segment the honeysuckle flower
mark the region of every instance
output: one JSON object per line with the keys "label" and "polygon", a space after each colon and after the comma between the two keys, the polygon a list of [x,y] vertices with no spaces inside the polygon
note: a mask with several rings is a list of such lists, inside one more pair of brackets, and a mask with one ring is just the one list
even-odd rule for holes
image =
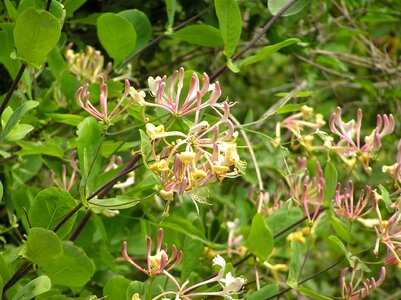
{"label": "honeysuckle flower", "polygon": [[401,246],[401,224],[399,220],[400,212],[395,213],[387,220],[382,220],[381,214],[379,209],[376,209],[379,219],[379,226],[375,228],[376,233],[377,237],[373,253],[377,256],[379,251],[380,244],[385,245],[386,249],[386,257],[392,257],[392,261],[396,264],[401,268],[401,254],[399,250]]}
{"label": "honeysuckle flower", "polygon": [[165,270],[167,273],[180,263],[183,255],[183,251],[177,251],[176,245],[172,245],[172,250],[171,255],[172,256],[168,257],[167,252],[167,246],[166,244],[162,250],[163,229],[159,228],[157,236],[157,242],[156,253],[153,255],[151,255],[152,245],[152,240],[148,235],[147,240],[147,253],[146,257],[147,263],[147,269],[140,266],[128,255],[127,250],[127,243],[125,242],[123,243],[122,250],[123,257],[129,262],[137,269],[142,272],[151,277],[154,276],[158,276],[164,274]]}
{"label": "honeysuckle flower", "polygon": [[202,86],[200,86],[198,74],[193,73],[192,75],[188,91],[186,95],[182,95],[182,92],[184,84],[184,67],[174,72],[169,80],[167,84],[167,76],[153,78],[149,76],[148,83],[151,95],[155,98],[155,103],[145,101],[144,99],[138,99],[138,103],[144,106],[154,107],[158,107],[168,111],[170,113],[175,116],[180,117],[197,112],[204,108],[214,105],[217,101],[221,94],[220,86],[218,82],[211,86],[208,74],[203,73],[202,82]]}
{"label": "honeysuckle flower", "polygon": [[[378,286],[382,284],[385,279],[386,271],[385,267],[382,267],[379,279],[375,280],[373,277],[364,281],[363,280],[363,270],[359,268],[359,275],[356,274],[358,269],[357,270],[358,263],[359,265],[359,260],[355,260],[354,266],[351,275],[350,283],[346,284],[346,275],[348,271],[348,268],[344,268],[341,272],[340,279],[340,283],[341,295],[343,299],[350,300],[356,300],[361,299],[365,297],[374,291]],[[364,285],[359,289],[360,284]]]}
{"label": "honeysuckle flower", "polygon": [[369,163],[370,158],[381,148],[381,140],[383,137],[392,133],[395,127],[395,122],[392,115],[377,115],[377,122],[376,127],[369,136],[366,136],[364,140],[364,144],[361,143],[362,109],[358,109],[357,114],[357,120],[352,120],[346,123],[342,120],[341,113],[341,108],[337,107],[335,112],[330,117],[329,125],[332,133],[333,133],[340,137],[338,143],[330,147],[330,148],[338,153],[343,155],[346,157],[358,157],[365,166],[365,170],[370,170]]}
{"label": "honeysuckle flower", "polygon": [[[170,295],[174,295],[173,299],[184,299],[186,300],[197,299],[200,297],[208,296],[215,297],[221,297],[232,300],[235,298],[231,297],[240,293],[242,288],[246,281],[243,277],[234,277],[230,271],[224,275],[226,263],[224,259],[218,254],[213,260],[213,265],[217,265],[221,267],[217,275],[188,287],[189,281],[187,280],[182,284],[179,283],[176,278],[167,271],[164,271],[164,275],[166,275],[174,284],[178,289],[175,291],[165,291],[153,298],[153,300],[162,299],[167,299],[166,296]],[[220,291],[208,292],[207,291],[201,292],[195,292],[195,288],[196,289],[202,286],[217,282],[220,284],[222,289]]]}
{"label": "honeysuckle flower", "polygon": [[[78,104],[85,110],[94,117],[99,120],[106,124],[108,124],[113,120],[122,114],[129,106],[133,104],[135,94],[132,89],[128,80],[125,80],[125,88],[123,94],[115,106],[109,114],[108,107],[108,89],[104,77],[100,77],[100,91],[101,91],[99,100],[100,106],[100,111],[89,101],[90,94],[87,90],[90,84],[85,84],[84,86],[80,87],[76,93],[76,99]],[[123,103],[128,97],[128,101],[124,106]],[[136,92],[136,96],[140,97],[139,93],[135,91]]]}
{"label": "honeysuckle flower", "polygon": [[382,171],[385,173],[387,173],[394,179],[396,184],[398,188],[401,188],[401,140],[400,138],[397,148],[397,162],[394,164],[390,166],[384,166],[382,167]]}
{"label": "honeysuckle flower", "polygon": [[63,163],[62,170],[62,183],[60,184],[55,177],[55,174],[53,170],[50,171],[50,177],[53,182],[58,188],[63,189],[68,192],[71,190],[74,184],[75,178],[78,172],[78,160],[74,158],[76,158],[76,151],[73,151],[70,157],[70,165],[72,169],[71,175],[68,184],[67,181],[67,166]]}
{"label": "honeysuckle flower", "polygon": [[[318,161],[316,164],[317,170],[316,175],[311,178],[309,172],[306,168],[306,158],[297,158],[297,162],[293,169],[291,174],[284,177],[290,190],[291,197],[295,198],[298,202],[302,204],[305,214],[311,224],[317,217],[321,206],[323,202],[324,190],[324,178],[322,169]],[[313,207],[313,214],[311,216],[310,207]]]}
{"label": "honeysuckle flower", "polygon": [[370,186],[366,186],[366,190],[362,189],[356,205],[354,203],[354,187],[352,181],[348,181],[348,188],[344,188],[344,193],[341,194],[341,184],[339,183],[337,184],[336,191],[334,197],[334,202],[336,203],[337,207],[336,211],[337,215],[346,217],[350,221],[352,222],[375,210],[377,202],[374,195],[370,208],[369,206],[365,211],[365,209],[370,201],[372,191]]}
{"label": "honeysuckle flower", "polygon": [[101,54],[101,52],[90,46],[86,46],[86,52],[82,52],[76,53],[70,48],[66,50],[65,55],[67,61],[70,67],[70,71],[80,80],[84,80],[93,83],[97,81],[101,76],[107,78],[112,68],[112,64],[109,62],[104,68],[104,58]]}
{"label": "honeysuckle flower", "polygon": [[293,137],[298,139],[302,137],[302,132],[307,128],[314,129],[318,129],[326,124],[321,114],[314,114],[314,109],[306,105],[301,108],[300,112],[295,114],[291,115],[282,121],[276,123],[276,137],[274,141],[276,144],[280,144],[282,140],[281,132],[281,128],[285,128],[291,132]]}
{"label": "honeysuckle flower", "polygon": [[[167,201],[172,201],[174,193],[182,194],[187,192],[191,192],[209,183],[222,181],[226,177],[235,177],[241,175],[245,166],[245,162],[241,161],[237,151],[236,139],[238,134],[234,130],[233,125],[229,119],[229,106],[227,102],[224,105],[225,114],[215,124],[211,125],[206,121],[201,121],[197,122],[185,132],[175,131],[166,131],[163,125],[156,126],[150,122],[146,126],[146,133],[150,137],[152,145],[152,153],[155,158],[155,162],[148,167],[159,174],[162,184],[160,196]],[[220,134],[224,125],[227,130]],[[198,120],[198,113],[195,113],[195,119]],[[196,197],[193,201],[200,201]]]}

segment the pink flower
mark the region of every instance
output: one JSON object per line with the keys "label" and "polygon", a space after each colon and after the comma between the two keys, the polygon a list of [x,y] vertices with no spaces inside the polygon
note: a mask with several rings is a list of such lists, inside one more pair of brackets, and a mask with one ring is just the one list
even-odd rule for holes
{"label": "pink flower", "polygon": [[[100,111],[89,101],[90,94],[87,90],[90,84],[85,84],[84,86],[80,87],[76,93],[76,99],[79,105],[90,114],[94,117],[108,125],[112,120],[113,120],[122,114],[129,106],[133,104],[135,100],[144,96],[143,94],[136,91],[135,89],[131,88],[129,81],[125,79],[125,88],[122,96],[110,113],[108,111],[108,88],[106,83],[104,77],[100,77],[100,89],[101,91],[99,100],[100,106]],[[123,105],[124,100],[129,98],[128,103]]]}
{"label": "pink flower", "polygon": [[162,250],[163,229],[159,228],[157,236],[157,242],[156,253],[153,255],[151,255],[152,241],[150,237],[147,238],[147,253],[146,257],[147,263],[147,269],[140,266],[128,255],[127,250],[127,243],[125,242],[123,243],[122,250],[123,257],[135,267],[135,268],[149,276],[156,276],[164,274],[165,271],[169,272],[171,270],[180,263],[183,256],[183,252],[181,250],[177,252],[177,249],[175,245],[172,246],[172,252],[170,258],[168,257],[167,252],[167,245],[165,245]]}
{"label": "pink flower", "polygon": [[352,181],[348,181],[348,190],[346,187],[343,194],[340,193],[341,186],[338,182],[334,198],[334,200],[337,206],[336,214],[344,216],[351,221],[354,221],[363,216],[375,210],[377,202],[374,196],[373,201],[371,207],[364,211],[369,202],[372,190],[370,186],[366,186],[366,192],[362,189],[356,205],[354,205],[354,187]]}
{"label": "pink flower", "polygon": [[[151,94],[155,99],[155,103],[146,102],[144,99],[140,99],[138,103],[144,106],[158,107],[166,110],[177,117],[181,117],[196,112],[198,112],[202,109],[214,105],[217,101],[221,94],[219,82],[217,82],[213,85],[211,85],[207,74],[203,72],[202,85],[200,87],[198,75],[193,73],[187,94],[183,97],[182,92],[184,84],[184,68],[180,67],[179,71],[175,70],[167,84],[167,76],[152,78],[154,77],[149,77],[148,82]],[[206,100],[202,102],[203,98],[207,98]]]}

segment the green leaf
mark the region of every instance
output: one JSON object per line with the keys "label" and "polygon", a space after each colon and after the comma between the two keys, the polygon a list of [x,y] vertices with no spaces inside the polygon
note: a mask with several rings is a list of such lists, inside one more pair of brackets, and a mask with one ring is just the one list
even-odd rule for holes
{"label": "green leaf", "polygon": [[7,70],[11,77],[11,78],[15,78],[20,68],[21,62],[11,58],[10,55],[14,49],[14,41],[13,34],[14,24],[10,23],[2,23],[0,26],[0,39],[1,43],[0,52],[0,61],[4,66]]}
{"label": "green leaf", "polygon": [[[315,94],[317,93],[310,91],[298,91],[298,92],[293,93],[294,97],[301,98],[309,97],[317,95]],[[290,94],[291,93],[279,92],[281,93],[276,93],[273,95],[280,97],[284,97]],[[305,103],[304,103],[305,105],[307,104]],[[295,104],[293,105],[298,105],[296,104]]]}
{"label": "green leaf", "polygon": [[338,218],[330,211],[327,211],[326,216],[327,214],[330,223],[334,230],[340,238],[344,240],[345,241],[350,241],[351,237],[351,234],[344,223]]}
{"label": "green leaf", "polygon": [[56,233],[51,230],[46,229],[38,227],[35,227],[28,230],[27,242],[24,245],[19,254],[25,258],[38,265],[41,267],[45,267],[49,264],[55,259],[63,255],[63,249],[62,244],[59,238]]}
{"label": "green leaf", "polygon": [[264,60],[281,49],[288,46],[298,42],[300,42],[300,40],[296,38],[290,38],[279,43],[272,45],[266,46],[260,49],[257,54],[245,58],[241,60],[237,63],[240,67],[249,65]]}
{"label": "green leaf", "polygon": [[194,44],[209,47],[215,47],[223,45],[224,43],[221,36],[220,31],[216,28],[210,25],[202,24],[197,25],[190,25],[183,28],[174,33],[172,37]]}
{"label": "green leaf", "polygon": [[177,5],[176,0],[165,0],[166,5],[166,9],[168,22],[166,28],[167,28],[167,32],[171,32],[174,22],[174,18],[176,11]]}
{"label": "green leaf", "polygon": [[[285,228],[298,221],[303,218],[303,213],[301,209],[297,207],[290,208],[280,208],[271,213],[265,220],[272,232],[276,234]],[[280,242],[284,240],[291,231],[288,231],[279,237],[275,239],[276,246]]]}
{"label": "green leaf", "polygon": [[86,0],[66,0],[65,2],[64,0],[64,5],[66,12],[67,16],[72,16],[72,14],[84,4],[88,1]]}
{"label": "green leaf", "polygon": [[[69,193],[66,192],[57,188],[48,188],[38,193],[32,204],[29,214],[29,219],[32,227],[40,227],[51,230],[76,206],[76,202]],[[64,237],[70,232],[75,221],[76,215],[75,213],[57,232],[60,238]]]}
{"label": "green leaf", "polygon": [[242,23],[241,14],[236,0],[214,0],[215,5],[216,13],[218,19],[220,31],[224,44],[224,54],[227,58],[231,58],[240,39],[242,28]]}
{"label": "green leaf", "polygon": [[123,17],[116,14],[110,13],[105,13],[97,19],[97,34],[100,41],[102,45],[110,57],[114,59],[114,64],[117,65],[134,52],[136,47],[136,43],[137,35],[134,28],[130,22]]}
{"label": "green leaf", "polygon": [[324,198],[323,202],[325,206],[326,205],[329,206],[334,196],[336,189],[337,184],[338,176],[337,170],[332,162],[329,162],[326,166],[325,168],[324,175],[325,184],[324,189]]}
{"label": "green leaf", "polygon": [[61,27],[59,20],[50,13],[44,10],[40,10],[33,8],[28,8],[19,15],[16,22],[14,30],[14,38],[16,50],[16,58],[20,59],[29,64],[37,68],[42,64],[48,54],[56,44],[60,37]]}
{"label": "green leaf", "polygon": [[17,154],[22,156],[29,155],[34,155],[39,154],[52,156],[56,157],[63,158],[64,152],[64,151],[59,144],[57,144],[49,142],[44,142],[22,141],[18,141],[17,143],[22,149],[18,151],[17,150]]}
{"label": "green leaf", "polygon": [[49,277],[44,275],[41,275],[31,281],[19,290],[12,299],[13,300],[27,300],[35,298],[35,297],[48,291],[51,289],[51,282]]}
{"label": "green leaf", "polygon": [[114,198],[104,199],[94,199],[90,201],[90,206],[96,208],[119,209],[125,209],[133,207],[137,205],[140,201],[139,199],[132,199],[132,197],[122,195],[118,195]]}
{"label": "green leaf", "polygon": [[280,107],[276,110],[276,114],[283,114],[285,113],[299,111],[302,107],[306,105],[305,101],[304,103],[294,104],[288,104]]}
{"label": "green leaf", "polygon": [[[275,15],[291,1],[289,0],[268,0],[268,7],[270,11],[273,15]],[[296,14],[302,10],[309,2],[311,0],[299,0],[289,8],[286,12],[281,15],[283,16],[288,16]]]}
{"label": "green leaf", "polygon": [[135,51],[144,47],[148,43],[152,36],[152,26],[147,16],[142,11],[135,9],[131,9],[129,10],[125,10],[118,13],[118,14],[126,19],[131,23],[135,30],[137,37]]}
{"label": "green leaf", "polygon": [[266,223],[264,219],[260,214],[256,214],[253,218],[251,228],[246,242],[246,246],[250,252],[258,257],[261,261],[265,261],[272,251],[274,246],[274,241],[272,233],[270,229]]}
{"label": "green leaf", "polygon": [[7,11],[8,15],[10,16],[13,21],[15,21],[17,17],[17,11],[13,4],[10,0],[5,0],[5,3],[4,1]]}
{"label": "green leaf", "polygon": [[145,286],[143,282],[137,281],[132,281],[128,287],[127,289],[126,296],[126,300],[130,300],[134,299],[133,296],[134,294],[138,294],[140,298],[141,299],[145,298]]}
{"label": "green leaf", "polygon": [[382,185],[380,185],[378,186],[381,192],[381,195],[382,199],[386,206],[386,209],[389,211],[391,211],[391,208],[392,202],[390,198],[390,195],[386,188]]}
{"label": "green leaf", "polygon": [[262,287],[262,288],[255,292],[249,295],[247,295],[246,299],[251,300],[260,300],[268,298],[278,293],[279,291],[278,285],[276,284],[269,284]]}
{"label": "green leaf", "polygon": [[291,242],[291,256],[289,266],[289,270],[288,277],[286,282],[288,286],[292,288],[297,289],[298,285],[298,278],[300,270],[301,262],[301,260],[300,243],[294,239],[292,239]]}
{"label": "green leaf", "polygon": [[62,73],[62,71],[70,67],[69,66],[68,64],[64,59],[57,47],[54,47],[50,52],[48,55],[48,65],[52,74],[56,79],[60,80]]}
{"label": "green leaf", "polygon": [[85,118],[79,115],[70,114],[54,113],[48,113],[47,116],[51,118],[55,121],[61,123],[74,126],[78,126],[84,119]]}
{"label": "green leaf", "polygon": [[77,287],[78,288],[84,286],[90,279],[93,275],[95,270],[95,266],[91,259],[90,259],[80,247],[76,246],[71,241],[64,241],[63,244],[64,255],[55,260],[45,268],[46,273],[50,278],[53,284],[56,284],[73,288]]}
{"label": "green leaf", "polygon": [[83,177],[81,182],[86,188],[86,193],[89,194],[96,189],[96,181],[97,177],[100,172],[101,164],[101,158],[99,154],[99,148],[101,144],[101,130],[98,122],[92,117],[86,117],[78,126],[77,137],[78,149],[78,154],[80,165],[80,170]]}
{"label": "green leaf", "polygon": [[361,269],[366,272],[371,272],[370,268],[365,264],[355,255],[354,255],[348,250],[347,249],[343,243],[337,236],[331,235],[329,238],[330,241],[337,245],[344,254],[344,255],[347,259],[350,266],[352,269],[354,266],[355,260],[359,260],[359,263],[357,267],[357,270]]}
{"label": "green leaf", "polygon": [[305,295],[313,299],[320,300],[332,300],[332,298],[324,296],[307,288],[302,287],[297,289],[297,291],[303,295]]}
{"label": "green leaf", "polygon": [[2,200],[3,194],[3,185],[1,181],[0,182],[0,202]]}
{"label": "green leaf", "polygon": [[178,216],[176,215],[171,215],[164,221],[159,225],[164,228],[169,228],[174,230],[178,232],[180,232],[193,239],[199,240],[208,245],[210,245],[210,242],[205,238],[204,233],[200,228],[196,226],[186,219]]}
{"label": "green leaf", "polygon": [[124,277],[119,276],[115,276],[108,280],[106,284],[104,285],[103,290],[103,296],[106,297],[111,300],[122,300],[126,299],[127,290],[131,282],[132,281]]}
{"label": "green leaf", "polygon": [[199,269],[199,262],[204,252],[204,247],[203,243],[198,240],[195,240],[190,238],[186,238],[185,241],[183,251],[185,253],[189,253],[192,255],[184,255],[181,262],[182,270],[181,275],[181,279],[185,281],[187,279],[191,272],[193,272]]}
{"label": "green leaf", "polygon": [[0,135],[0,141],[3,141],[14,127],[20,120],[25,113],[30,110],[38,106],[40,102],[30,100],[25,102],[16,109],[8,120],[3,130]]}

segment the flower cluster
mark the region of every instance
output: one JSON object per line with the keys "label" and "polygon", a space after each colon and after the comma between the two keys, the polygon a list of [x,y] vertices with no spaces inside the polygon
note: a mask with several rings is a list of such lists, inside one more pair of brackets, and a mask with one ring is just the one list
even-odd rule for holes
{"label": "flower cluster", "polygon": [[381,147],[381,141],[383,137],[392,133],[395,127],[395,122],[392,115],[377,115],[377,122],[376,127],[369,135],[364,138],[364,144],[361,143],[362,109],[358,109],[357,116],[357,120],[352,120],[348,122],[343,122],[341,115],[341,108],[337,107],[335,111],[330,118],[329,125],[332,132],[333,133],[340,137],[340,139],[337,144],[333,143],[330,147],[337,152],[344,161],[348,158],[352,159],[357,158],[364,164],[366,170],[370,170],[369,161],[373,156]]}
{"label": "flower cluster", "polygon": [[[188,92],[184,100],[182,100],[183,96],[182,93],[184,85],[184,68],[181,67],[179,71],[174,72],[169,80],[169,85],[167,82],[167,76],[153,78],[149,76],[148,83],[151,95],[155,98],[155,103],[145,101],[144,98],[137,102],[143,106],[158,107],[168,111],[168,112],[177,117],[185,116],[195,112],[199,112],[201,109],[215,105],[221,94],[219,82],[217,82],[211,85],[207,74],[203,72],[202,87],[200,87],[199,79],[197,74],[192,74]],[[206,97],[205,101],[201,100]]]}
{"label": "flower cluster", "polygon": [[366,186],[366,190],[362,189],[356,205],[354,205],[354,186],[351,180],[348,183],[348,190],[346,187],[343,194],[341,194],[341,185],[342,184],[338,183],[334,197],[334,201],[337,205],[337,209],[336,211],[337,215],[346,217],[350,222],[354,221],[375,210],[377,202],[376,203],[376,198],[373,194],[373,200],[371,206],[365,209],[369,203],[372,191],[370,186]]}
{"label": "flower cluster", "polygon": [[[100,107],[100,111],[89,101],[90,93],[87,91],[90,84],[86,84],[78,89],[76,93],[76,99],[78,104],[85,110],[94,117],[99,120],[106,124],[108,124],[113,120],[119,116],[131,105],[140,98],[144,97],[144,92],[138,92],[130,86],[129,80],[125,80],[125,88],[123,93],[117,104],[115,106],[113,110],[109,113],[108,108],[108,88],[104,77],[100,77],[100,95],[99,99]],[[127,102],[124,106],[123,102],[128,98]]]}
{"label": "flower cluster", "polygon": [[112,68],[112,64],[109,62],[104,68],[104,58],[99,51],[90,46],[86,46],[86,52],[82,52],[76,53],[72,50],[70,46],[66,51],[65,55],[68,63],[70,67],[70,71],[80,80],[84,80],[93,83],[97,81],[101,77],[107,78]]}
{"label": "flower cluster", "polygon": [[[359,261],[355,260],[354,266],[351,274],[351,278],[348,284],[346,282],[346,275],[348,271],[348,268],[344,268],[341,273],[340,278],[340,286],[342,298],[348,300],[356,300],[361,299],[366,296],[372,292],[384,281],[386,274],[386,268],[382,267],[379,279],[377,281],[373,278],[363,281],[363,270],[359,268],[359,275],[356,280],[356,275],[358,268]],[[358,288],[362,282],[363,287]]]}
{"label": "flower cluster", "polygon": [[[218,120],[210,125],[207,120],[200,121],[200,110],[215,104],[221,93],[218,82],[211,86],[208,77],[204,73],[202,89],[199,85],[199,80],[196,74],[192,75],[191,83],[185,101],[180,101],[184,77],[184,72],[182,68],[174,73],[170,81],[169,90],[166,92],[166,77],[151,80],[151,91],[157,102],[153,104],[146,102],[142,99],[139,103],[146,106],[155,106],[165,109],[175,116],[181,116],[194,113],[194,120],[191,126],[186,130],[167,131],[163,125],[156,126],[152,123],[146,123],[146,132],[151,142],[154,162],[148,167],[159,175],[162,185],[160,196],[168,202],[172,201],[175,193],[181,194],[193,191],[212,182],[220,182],[226,177],[235,177],[242,174],[245,164],[238,156],[236,139],[238,134],[229,118],[230,114],[230,106],[227,102],[223,103],[223,114],[219,113]],[[210,92],[206,101],[202,103],[202,98]],[[174,86],[178,75],[178,86]]]}
{"label": "flower cluster", "polygon": [[282,140],[281,132],[281,128],[286,128],[292,134],[292,138],[296,138],[303,142],[307,144],[313,139],[313,135],[302,136],[302,132],[307,128],[314,129],[316,130],[322,127],[326,123],[323,119],[323,115],[319,113],[315,114],[313,108],[308,106],[304,105],[301,109],[299,113],[291,115],[282,121],[276,123],[276,137],[274,141],[276,144],[280,144]]}
{"label": "flower cluster", "polygon": [[386,256],[385,260],[386,264],[391,265],[396,265],[401,268],[401,225],[399,221],[400,215],[399,211],[395,213],[387,220],[382,220],[380,210],[376,209],[379,219],[379,226],[375,228],[376,233],[377,237],[374,250],[374,254],[378,255],[380,243],[386,246]]}
{"label": "flower cluster", "polygon": [[[291,174],[285,177],[285,179],[290,189],[291,196],[295,198],[298,202],[302,203],[305,213],[310,223],[312,223],[316,218],[318,216],[319,210],[323,202],[324,192],[324,187],[325,183],[322,169],[318,161],[316,164],[317,169],[315,176],[311,177],[306,167],[306,158],[298,158],[296,164],[293,169]],[[314,208],[313,214],[310,213],[310,207]]]}
{"label": "flower cluster", "polygon": [[172,245],[172,252],[170,257],[168,257],[167,252],[167,244],[162,248],[163,233],[163,229],[159,228],[157,236],[157,242],[156,253],[153,255],[151,255],[152,247],[152,240],[148,235],[147,240],[147,253],[146,257],[147,263],[147,269],[140,266],[128,255],[127,250],[127,243],[125,242],[123,243],[122,250],[123,257],[129,262],[137,269],[142,272],[151,277],[154,276],[158,276],[170,271],[171,270],[180,263],[183,255],[183,251],[177,251],[176,245]]}
{"label": "flower cluster", "polygon": [[[234,277],[230,271],[225,274],[226,263],[224,258],[218,255],[213,259],[213,266],[217,265],[221,268],[218,273],[211,278],[198,283],[188,287],[189,282],[187,279],[181,286],[179,283],[172,275],[166,272],[165,274],[169,277],[176,286],[178,290],[176,291],[166,291],[155,297],[153,300],[160,299],[170,299],[165,297],[169,295],[174,295],[174,299],[186,299],[184,300],[196,299],[200,297],[210,296],[213,297],[223,297],[230,300],[234,300],[233,295],[236,295],[240,293],[242,288],[246,281],[242,276],[238,277]],[[221,287],[221,291],[211,292],[207,291],[203,292],[196,292],[193,290],[212,283],[219,283]]]}

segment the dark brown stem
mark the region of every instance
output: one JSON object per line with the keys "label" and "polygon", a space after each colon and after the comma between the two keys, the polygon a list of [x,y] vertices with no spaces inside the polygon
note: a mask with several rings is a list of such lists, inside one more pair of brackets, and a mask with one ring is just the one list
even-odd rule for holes
{"label": "dark brown stem", "polygon": [[[294,4],[299,0],[291,0],[280,11],[269,20],[263,28],[244,48],[235,55],[233,56],[231,60],[235,61],[242,57],[244,53],[245,53],[256,44],[256,43],[272,26],[281,16],[283,14]],[[228,69],[227,65],[224,65],[210,77],[210,81],[214,81],[216,79],[223,73]]]}
{"label": "dark brown stem", "polygon": [[1,118],[2,114],[6,108],[20,80],[25,70],[27,65],[24,63],[23,63],[20,68],[16,76],[16,77],[12,83],[0,107],[0,116]]}
{"label": "dark brown stem", "polygon": [[[321,270],[314,274],[306,278],[298,283],[298,285],[300,285],[318,276],[323,273],[324,273],[333,268],[342,262],[345,257],[342,258],[336,262],[322,270]],[[283,290],[265,299],[266,300],[274,299],[286,293],[292,289],[291,287],[288,287]]]}
{"label": "dark brown stem", "polygon": [[3,291],[3,295],[2,299],[5,300],[7,299],[6,293],[5,292],[10,288],[24,276],[32,269],[32,265],[31,262],[27,261],[25,261],[16,271],[14,274],[7,282],[4,286]]}
{"label": "dark brown stem", "polygon": [[53,231],[56,232],[60,229],[60,227],[66,223],[79,209],[83,207],[83,203],[82,202],[77,205],[66,215],[64,217],[54,228]]}
{"label": "dark brown stem", "polygon": [[91,209],[88,209],[81,221],[76,228],[72,234],[69,239],[71,241],[75,241],[76,239],[79,235],[85,226],[88,222],[93,213]]}

